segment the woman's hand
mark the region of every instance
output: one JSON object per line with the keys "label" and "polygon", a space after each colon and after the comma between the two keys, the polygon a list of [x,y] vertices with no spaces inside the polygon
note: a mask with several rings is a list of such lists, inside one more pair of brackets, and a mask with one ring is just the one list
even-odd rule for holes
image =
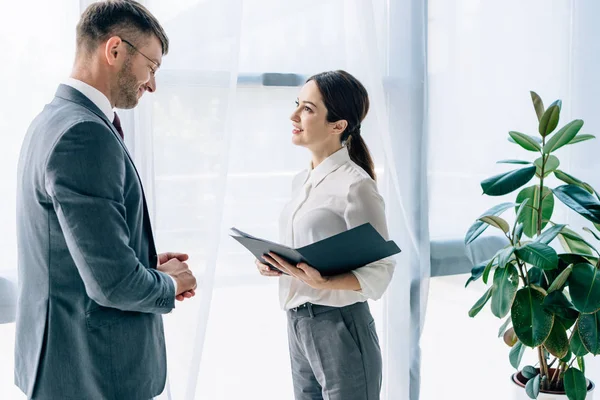
{"label": "woman's hand", "polygon": [[279,271],[273,270],[269,267],[270,266],[260,262],[259,260],[255,260],[255,263],[260,274],[264,276],[269,276],[273,277],[276,276],[280,276],[283,274]]}
{"label": "woman's hand", "polygon": [[277,268],[293,277],[297,278],[311,287],[317,289],[323,289],[327,288],[328,278],[321,275],[319,271],[305,263],[301,263],[294,265],[288,262],[273,252],[271,252],[267,255],[263,256],[263,259]]}

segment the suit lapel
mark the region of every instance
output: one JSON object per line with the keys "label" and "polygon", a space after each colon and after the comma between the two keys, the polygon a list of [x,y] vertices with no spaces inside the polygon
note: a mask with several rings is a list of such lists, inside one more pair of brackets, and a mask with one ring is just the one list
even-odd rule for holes
{"label": "suit lapel", "polygon": [[86,108],[91,112],[101,118],[119,142],[128,158],[135,172],[142,191],[144,224],[147,228],[147,233],[149,238],[150,256],[150,268],[156,268],[158,264],[158,259],[149,212],[146,200],[145,193],[141,179],[132,157],[112,122],[108,120],[105,114],[87,97],[77,90],[67,85],[60,84],[55,96],[65,100],[73,102]]}

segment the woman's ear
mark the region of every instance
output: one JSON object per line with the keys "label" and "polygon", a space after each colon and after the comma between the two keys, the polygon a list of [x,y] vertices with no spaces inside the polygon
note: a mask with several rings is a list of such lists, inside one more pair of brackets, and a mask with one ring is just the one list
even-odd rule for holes
{"label": "woman's ear", "polygon": [[349,123],[345,120],[339,120],[337,121],[332,123],[332,133],[337,135],[341,135],[347,127]]}

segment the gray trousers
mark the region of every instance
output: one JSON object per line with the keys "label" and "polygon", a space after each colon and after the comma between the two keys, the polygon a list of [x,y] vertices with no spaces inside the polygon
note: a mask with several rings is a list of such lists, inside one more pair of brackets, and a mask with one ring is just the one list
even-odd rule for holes
{"label": "gray trousers", "polygon": [[382,376],[382,358],[373,318],[366,301],[344,307],[331,307],[307,304],[288,311],[288,334],[295,400],[379,400]]}

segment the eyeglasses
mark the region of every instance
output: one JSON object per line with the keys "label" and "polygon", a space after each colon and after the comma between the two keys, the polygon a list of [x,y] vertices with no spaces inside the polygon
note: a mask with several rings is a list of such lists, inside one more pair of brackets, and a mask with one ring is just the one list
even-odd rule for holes
{"label": "eyeglasses", "polygon": [[132,44],[128,41],[124,39],[121,38],[121,40],[132,48],[157,67],[155,68],[150,68],[152,75],[154,76],[157,72],[160,66],[158,63],[151,59],[139,50]]}

